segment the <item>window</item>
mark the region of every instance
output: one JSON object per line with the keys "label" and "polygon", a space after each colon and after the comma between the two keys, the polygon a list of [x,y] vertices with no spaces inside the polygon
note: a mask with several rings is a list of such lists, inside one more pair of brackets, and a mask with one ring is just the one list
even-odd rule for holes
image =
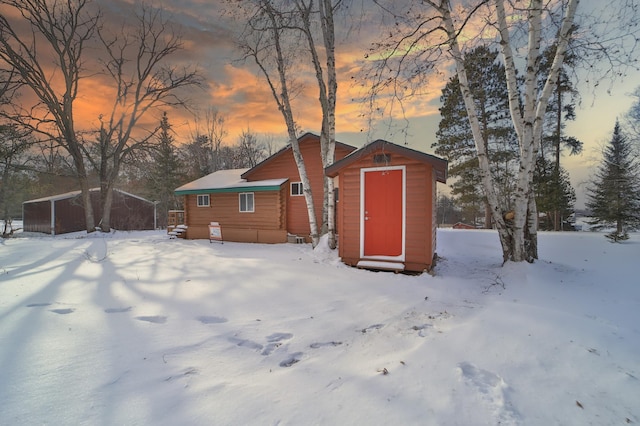
{"label": "window", "polygon": [[206,207],[210,206],[210,201],[209,194],[204,194],[206,195],[197,195],[197,206],[200,207]]}
{"label": "window", "polygon": [[291,185],[291,196],[300,196],[304,195],[303,192],[303,186],[302,182],[292,182]]}
{"label": "window", "polygon": [[239,198],[240,212],[254,212],[254,193],[240,193]]}

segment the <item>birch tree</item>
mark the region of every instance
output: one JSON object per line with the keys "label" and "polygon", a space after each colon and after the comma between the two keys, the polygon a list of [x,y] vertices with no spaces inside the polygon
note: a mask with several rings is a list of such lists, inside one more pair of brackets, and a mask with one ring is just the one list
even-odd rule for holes
{"label": "birch tree", "polygon": [[[610,24],[606,34],[597,34],[598,26],[589,26],[590,34],[577,31],[578,0],[510,2],[503,0],[486,0],[471,2],[454,2],[450,0],[423,0],[410,3],[404,10],[399,3],[384,3],[385,10],[392,14],[394,31],[389,38],[374,46],[375,62],[371,92],[374,96],[389,92],[392,99],[402,100],[405,93],[415,94],[424,89],[426,78],[450,64],[458,78],[475,144],[484,188],[499,235],[504,261],[533,261],[538,258],[537,241],[537,212],[533,187],[533,178],[535,163],[540,147],[545,112],[567,52],[569,41],[572,37],[579,40],[585,54],[591,49],[593,64],[605,61],[604,76],[616,77],[615,66],[632,57],[637,46],[638,32],[636,6],[631,2],[622,1],[615,18],[625,31],[612,32]],[[484,146],[478,112],[470,86],[464,61],[465,53],[472,44],[498,43],[500,49],[506,77],[509,100],[509,109],[519,146],[518,172],[514,184],[513,209],[507,210],[500,202],[491,173],[487,150]],[[544,43],[555,43],[556,49],[544,84],[539,85],[537,80]],[[518,67],[522,78],[521,84],[517,76]],[[588,43],[597,38],[598,43]]]}
{"label": "birch tree", "polygon": [[319,231],[311,187],[303,157],[299,146],[292,102],[297,86],[294,78],[295,72],[293,68],[298,50],[298,38],[291,34],[291,28],[296,26],[296,14],[291,10],[280,10],[275,7],[275,2],[267,0],[257,0],[244,3],[245,13],[248,17],[248,23],[240,39],[240,44],[246,59],[252,60],[258,68],[265,79],[278,108],[282,115],[286,125],[290,145],[303,187],[303,191],[307,208],[312,244],[315,248],[319,241]]}
{"label": "birch tree", "polygon": [[335,161],[335,114],[338,86],[335,59],[335,26],[334,13],[343,2],[339,0],[303,0],[283,1],[249,0],[244,2],[244,14],[249,17],[247,27],[241,37],[241,46],[246,56],[254,61],[264,76],[286,124],[290,142],[301,180],[308,212],[312,242],[314,246],[318,243],[322,225],[326,224],[330,247],[336,247],[335,225],[335,200],[333,179],[325,177],[323,195],[323,223],[318,225],[313,200],[319,194],[313,194],[307,175],[303,159],[298,146],[293,100],[300,87],[297,80],[311,65],[318,87],[318,99],[322,114],[320,138],[322,163],[325,168]]}
{"label": "birch tree", "polygon": [[[68,152],[72,158],[78,183],[81,189],[87,233],[95,231],[93,211],[90,199],[88,175],[81,146],[82,142],[76,133],[75,108],[80,80],[88,75],[84,65],[85,52],[99,25],[100,14],[89,10],[89,0],[54,1],[42,0],[1,0],[0,5],[11,13],[0,14],[0,61],[7,72],[16,73],[24,92],[36,99],[33,105],[21,105],[16,99],[9,107],[3,108],[1,113],[5,118],[30,129],[48,140],[54,140]],[[28,30],[20,31],[25,24]]]}
{"label": "birch tree", "polygon": [[[301,29],[305,36],[319,89],[319,100],[322,113],[322,122],[320,139],[322,162],[324,169],[334,163],[335,159],[336,105],[338,88],[335,57],[335,27],[334,12],[340,4],[339,0],[334,5],[333,0],[317,0],[317,12],[314,9],[316,3],[312,0],[296,0],[295,3],[302,19]],[[330,248],[335,249],[337,245],[336,235],[334,179],[325,175],[323,218],[326,224]],[[314,16],[317,13],[321,31],[322,49],[318,49],[313,30]],[[319,54],[320,50],[325,52],[324,66]]]}

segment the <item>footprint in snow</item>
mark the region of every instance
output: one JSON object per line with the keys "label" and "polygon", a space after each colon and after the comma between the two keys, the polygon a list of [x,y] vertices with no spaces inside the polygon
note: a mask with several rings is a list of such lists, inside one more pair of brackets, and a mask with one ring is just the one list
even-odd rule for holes
{"label": "footprint in snow", "polygon": [[258,351],[262,349],[263,349],[263,345],[260,344],[256,342],[246,339],[241,339],[234,337],[230,337],[228,340],[233,343],[237,345],[237,346],[244,347]]}
{"label": "footprint in snow", "polygon": [[315,349],[328,346],[337,346],[342,345],[342,342],[338,341],[331,341],[329,342],[320,342],[312,343],[310,346],[310,348]]}
{"label": "footprint in snow", "polygon": [[196,321],[197,320],[203,324],[213,324],[224,323],[228,321],[227,318],[215,316],[200,316],[196,317]]}
{"label": "footprint in snow", "polygon": [[289,333],[274,333],[266,337],[267,341],[270,342],[279,342],[284,340],[288,340],[292,338],[293,338],[293,334]]}
{"label": "footprint in snow", "polygon": [[167,317],[165,316],[137,316],[139,317],[134,317],[138,320],[153,323],[159,324],[163,324],[167,322]]}
{"label": "footprint in snow", "polygon": [[50,303],[34,303],[26,305],[26,307],[40,307],[49,306],[52,304]]}
{"label": "footprint in snow", "polygon": [[104,312],[107,313],[123,313],[131,311],[132,307],[130,305],[129,307],[115,308],[108,308],[104,309]]}
{"label": "footprint in snow", "polygon": [[303,353],[301,352],[295,352],[297,353],[293,353],[289,358],[279,363],[280,367],[290,367],[295,364],[299,362],[301,360]]}
{"label": "footprint in snow", "polygon": [[372,325],[367,327],[361,330],[362,333],[364,334],[374,330],[377,330],[383,328],[385,324],[374,324]]}
{"label": "footprint in snow", "polygon": [[268,343],[265,347],[261,354],[261,355],[266,356],[270,355],[274,351],[281,346],[283,341],[293,338],[293,334],[289,333],[274,333],[266,337]]}
{"label": "footprint in snow", "polygon": [[411,329],[411,330],[416,331],[418,331],[418,335],[421,337],[426,337],[428,334],[427,330],[434,327],[433,326],[432,324],[423,324],[421,325],[414,325]]}
{"label": "footprint in snow", "polygon": [[486,403],[491,411],[496,413],[498,420],[498,424],[506,425],[517,424],[517,414],[511,406],[507,393],[509,387],[505,382],[502,377],[495,373],[479,368],[472,364],[467,362],[463,362],[458,364],[459,371],[467,384],[477,389],[481,397]]}
{"label": "footprint in snow", "polygon": [[70,308],[67,308],[63,309],[53,309],[49,311],[58,314],[60,314],[64,315],[65,314],[69,314],[75,311],[74,309]]}

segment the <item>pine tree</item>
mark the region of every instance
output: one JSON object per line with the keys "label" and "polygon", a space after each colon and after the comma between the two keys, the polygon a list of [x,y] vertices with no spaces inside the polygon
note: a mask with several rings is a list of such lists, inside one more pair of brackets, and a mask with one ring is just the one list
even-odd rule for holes
{"label": "pine tree", "polygon": [[601,229],[611,227],[615,227],[614,231],[605,236],[614,242],[628,239],[628,231],[638,229],[640,225],[640,165],[634,157],[631,144],[621,131],[619,123],[616,122],[612,138],[603,155],[603,160],[587,188],[587,200],[586,205],[591,211],[592,220],[587,223],[594,225],[594,229]]}
{"label": "pine tree", "polygon": [[[499,191],[501,198],[509,204],[514,179],[517,142],[513,126],[510,122],[507,89],[504,68],[499,61],[497,51],[482,46],[475,49],[465,57],[470,87],[476,100],[483,137],[491,165],[491,172],[500,186]],[[432,145],[437,155],[441,155],[450,162],[449,176],[459,178],[452,185],[452,191],[463,210],[471,212],[484,204],[485,227],[491,228],[491,213],[488,209],[483,192],[476,148],[460,88],[457,76],[450,79],[442,91],[440,112],[442,117],[437,134],[437,142]]]}
{"label": "pine tree", "polygon": [[148,171],[147,180],[148,196],[152,199],[158,201],[158,226],[166,226],[168,210],[179,208],[181,203],[174,193],[174,190],[182,183],[180,178],[181,164],[174,144],[174,140],[171,134],[171,126],[165,111],[160,123],[160,131],[158,137],[158,143],[154,151],[151,155],[152,162]]}
{"label": "pine tree", "polygon": [[547,160],[544,156],[539,156],[536,165],[536,169],[534,175],[534,187],[536,194],[536,202],[539,211],[545,213],[539,222],[539,228],[543,230],[549,230],[562,231],[566,230],[566,220],[570,215],[574,213],[574,206],[576,198],[574,190],[570,183],[568,172],[563,168],[552,162]]}
{"label": "pine tree", "polygon": [[[560,163],[562,151],[566,149],[570,155],[580,154],[582,150],[582,142],[575,138],[564,134],[565,122],[576,120],[575,103],[579,96],[568,75],[568,69],[575,67],[576,59],[574,54],[568,53],[558,75],[555,85],[545,116],[545,124],[543,130],[543,136],[534,174],[534,189],[538,211],[545,214],[545,218],[541,220],[539,224],[541,229],[558,231],[564,229],[564,219],[574,212],[575,192],[570,183],[568,172],[562,168]],[[554,58],[557,44],[553,44],[544,51],[540,65],[539,82],[540,88],[544,85]]]}

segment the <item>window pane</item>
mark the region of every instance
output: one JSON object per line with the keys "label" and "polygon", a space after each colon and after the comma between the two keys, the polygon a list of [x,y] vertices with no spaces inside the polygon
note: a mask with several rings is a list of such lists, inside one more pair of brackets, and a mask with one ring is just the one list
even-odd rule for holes
{"label": "window pane", "polygon": [[291,195],[303,195],[303,184],[300,182],[295,182],[291,183]]}
{"label": "window pane", "polygon": [[253,212],[254,210],[254,194],[252,193],[239,193],[240,212]]}

